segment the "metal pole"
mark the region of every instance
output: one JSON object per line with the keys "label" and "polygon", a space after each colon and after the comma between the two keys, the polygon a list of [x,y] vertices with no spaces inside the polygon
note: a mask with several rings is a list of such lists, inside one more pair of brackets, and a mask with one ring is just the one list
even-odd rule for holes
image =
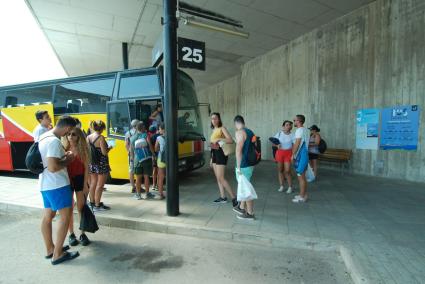
{"label": "metal pole", "polygon": [[177,106],[178,102],[177,91],[177,30],[176,7],[176,0],[163,0],[164,14],[163,28],[164,78],[164,109],[166,132],[167,164],[166,171],[167,193],[167,216],[175,216],[179,215],[179,198],[178,169],[178,155],[177,132]]}
{"label": "metal pole", "polygon": [[126,70],[128,69],[128,43],[126,42],[122,42],[122,51],[123,65],[123,69]]}

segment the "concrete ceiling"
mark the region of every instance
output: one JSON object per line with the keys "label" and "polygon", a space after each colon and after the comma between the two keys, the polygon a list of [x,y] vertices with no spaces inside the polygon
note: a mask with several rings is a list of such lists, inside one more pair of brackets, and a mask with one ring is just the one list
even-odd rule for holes
{"label": "concrete ceiling", "polygon": [[[160,22],[162,11],[162,0],[26,0],[55,51],[69,76],[73,76],[120,70],[122,66],[121,42],[132,42],[129,55],[130,68],[146,67],[151,65],[151,51],[162,30]],[[206,72],[189,70],[198,87],[201,89],[238,73],[242,64],[251,59],[286,43],[311,30],[312,30],[375,0],[182,0],[187,3],[210,10],[241,21],[244,26],[244,30],[251,35],[248,39],[191,27],[180,24],[178,35],[206,42],[207,68]]]}

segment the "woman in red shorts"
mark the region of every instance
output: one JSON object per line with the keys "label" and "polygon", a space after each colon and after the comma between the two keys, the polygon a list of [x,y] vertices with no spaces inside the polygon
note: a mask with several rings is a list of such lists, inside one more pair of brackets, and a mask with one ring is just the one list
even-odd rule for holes
{"label": "woman in red shorts", "polygon": [[285,120],[282,125],[282,130],[277,133],[274,137],[279,140],[279,144],[273,146],[278,148],[276,152],[275,159],[278,165],[278,176],[280,185],[279,192],[284,192],[284,181],[286,177],[288,184],[288,188],[286,192],[288,194],[292,193],[292,181],[290,171],[291,160],[292,154],[292,147],[294,136],[291,132],[293,123],[291,121]]}
{"label": "woman in red shorts", "polygon": [[[83,131],[79,128],[75,128],[67,134],[67,138],[63,140],[64,147],[66,151],[70,151],[75,155],[75,159],[67,165],[68,175],[70,180],[71,188],[75,194],[77,202],[76,203],[80,218],[81,220],[81,212],[86,201],[86,197],[89,193],[88,182],[88,169],[89,151]],[[80,243],[84,246],[88,245],[90,242],[84,231],[82,231],[78,241],[75,235],[73,225],[73,214],[71,214],[69,226],[69,244],[74,247]]]}

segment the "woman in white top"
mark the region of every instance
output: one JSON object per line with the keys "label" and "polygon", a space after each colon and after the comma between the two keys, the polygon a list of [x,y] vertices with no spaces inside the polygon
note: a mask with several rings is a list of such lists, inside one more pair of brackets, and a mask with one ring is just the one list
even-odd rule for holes
{"label": "woman in white top", "polygon": [[284,192],[284,179],[286,178],[288,184],[288,188],[286,192],[288,194],[292,193],[292,180],[291,176],[290,171],[292,152],[292,147],[294,136],[291,132],[293,123],[291,121],[285,120],[282,125],[282,130],[279,131],[274,137],[279,140],[279,144],[274,144],[273,146],[278,148],[276,152],[275,159],[277,163],[278,167],[278,177],[280,185],[279,192]]}

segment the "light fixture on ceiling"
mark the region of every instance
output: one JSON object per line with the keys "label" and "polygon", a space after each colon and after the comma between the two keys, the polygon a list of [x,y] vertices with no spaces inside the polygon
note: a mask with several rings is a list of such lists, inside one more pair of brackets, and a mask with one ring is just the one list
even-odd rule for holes
{"label": "light fixture on ceiling", "polygon": [[[180,1],[178,0],[177,18],[183,20],[183,24],[194,27],[206,29],[244,38],[249,38],[249,33],[244,32],[236,29],[242,28],[243,28],[242,23],[238,20],[233,19],[218,13]],[[210,24],[204,21],[197,20],[197,18],[201,18],[208,21],[212,21],[216,22],[233,27],[235,29],[231,29],[221,26]],[[190,16],[180,16],[181,13],[185,14]]]}
{"label": "light fixture on ceiling", "polygon": [[214,31],[225,33],[231,35],[237,36],[245,38],[249,38],[249,33],[234,30],[206,23],[190,19],[184,18],[180,18],[182,19],[184,24],[190,26],[207,29]]}

